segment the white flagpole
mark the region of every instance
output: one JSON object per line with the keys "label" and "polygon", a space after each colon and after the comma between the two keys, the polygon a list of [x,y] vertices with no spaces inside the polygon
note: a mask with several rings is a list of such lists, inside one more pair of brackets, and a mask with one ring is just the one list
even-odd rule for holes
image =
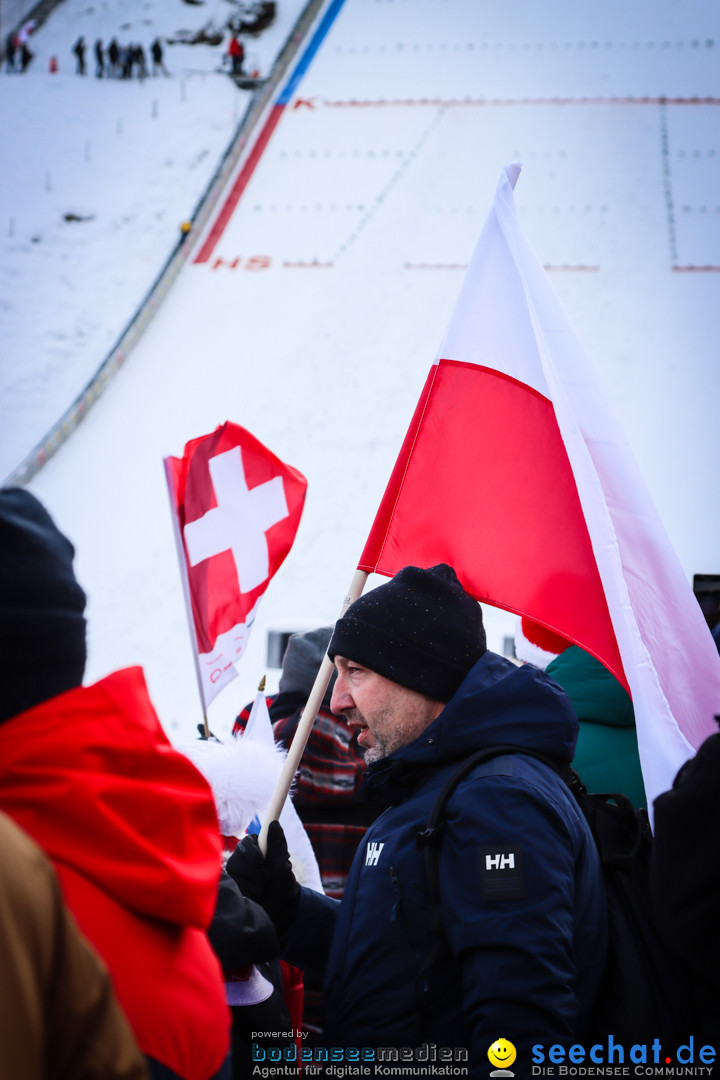
{"label": "white flagpole", "polygon": [[171,507],[171,515],[180,569],[180,573],[191,641],[195,670],[203,713],[203,722],[205,738],[210,738],[210,733],[207,716],[207,712],[199,663],[199,650],[193,617],[184,547],[178,519],[172,472],[169,457],[163,459]]}
{"label": "white flagpole", "polygon": [[[267,833],[270,822],[279,818],[307,743],[316,717],[321,705],[333,672],[333,665],[326,654],[323,659],[286,758],[284,766],[263,822],[259,838],[260,849],[264,855],[267,849]],[[368,577],[368,572],[357,570],[354,575],[340,612],[340,619],[344,614],[351,603],[361,595]]]}

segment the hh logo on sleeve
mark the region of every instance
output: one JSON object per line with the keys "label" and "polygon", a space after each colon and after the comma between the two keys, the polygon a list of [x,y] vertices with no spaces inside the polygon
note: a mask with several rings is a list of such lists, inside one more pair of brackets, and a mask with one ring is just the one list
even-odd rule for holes
{"label": "hh logo on sleeve", "polygon": [[521,899],[525,898],[525,887],[523,849],[519,844],[500,844],[480,847],[480,873],[481,893],[483,900],[492,901]]}
{"label": "hh logo on sleeve", "polygon": [[384,843],[368,842],[366,846],[365,861],[365,866],[377,866],[379,859]]}

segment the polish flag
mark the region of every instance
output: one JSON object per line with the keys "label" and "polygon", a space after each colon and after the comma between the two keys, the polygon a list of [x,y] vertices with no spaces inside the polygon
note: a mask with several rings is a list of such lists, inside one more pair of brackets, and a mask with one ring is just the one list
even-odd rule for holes
{"label": "polish flag", "polygon": [[235,664],[243,654],[260,599],[291,548],[303,511],[307,482],[299,471],[285,464],[243,427],[227,422],[212,433],[187,443],[182,458],[169,457],[164,459],[173,510],[186,598],[194,631],[199,682],[205,711],[216,696],[236,675]]}
{"label": "polish flag", "polygon": [[597,381],[590,362],[519,223],[512,195],[521,167],[513,164],[503,171],[492,208],[471,261],[455,311],[427,380],[359,563],[360,570],[392,576],[405,565],[431,566],[442,561],[454,566],[466,589],[479,600],[521,615],[591,652],[629,689],[634,703],[642,768],[649,801],[670,786],[679,767],[716,728],[712,718],[720,711],[720,658],[704,618],[638,470],[637,464]]}

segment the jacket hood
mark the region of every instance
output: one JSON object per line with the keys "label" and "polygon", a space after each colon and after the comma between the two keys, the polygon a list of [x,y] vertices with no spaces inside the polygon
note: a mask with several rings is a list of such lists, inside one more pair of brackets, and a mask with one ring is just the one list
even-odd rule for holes
{"label": "jacket hood", "polygon": [[115,673],[90,687],[80,687],[52,698],[0,725],[0,806],[36,840],[56,864],[72,869],[133,913],[183,926],[208,927],[213,915],[220,872],[221,844],[213,798],[208,784],[189,760],[170,745],[150,701],[142,669],[133,668]]}
{"label": "jacket hood", "polygon": [[476,662],[454,696],[439,715],[416,740],[369,768],[369,785],[385,785],[387,774],[392,773],[396,778],[405,772],[406,767],[435,767],[455,761],[476,750],[500,744],[511,744],[526,747],[565,763],[572,761],[578,733],[578,719],[564,690],[542,671],[528,664],[519,667],[489,650]]}
{"label": "jacket hood", "polygon": [[548,664],[545,672],[565,690],[580,720],[585,720],[609,726],[630,728],[635,726],[634,708],[629,694],[616,678],[595,658],[577,646],[572,645]]}

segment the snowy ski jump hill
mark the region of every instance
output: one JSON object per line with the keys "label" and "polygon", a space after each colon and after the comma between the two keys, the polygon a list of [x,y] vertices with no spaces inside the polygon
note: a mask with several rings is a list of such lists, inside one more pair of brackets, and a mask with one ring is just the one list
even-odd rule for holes
{"label": "snowy ski jump hill", "polygon": [[[76,570],[89,595],[89,680],[127,664],[142,663],[163,724],[174,740],[191,737],[201,717],[161,459],[228,419],[241,424],[309,479],[308,500],[295,546],[264,598],[237,678],[210,708],[210,727],[222,738],[266,671],[266,633],[328,625],[336,617],[428,370],[443,334],[503,165],[518,160],[525,164],[515,194],[521,220],[595,365],[687,574],[717,572],[720,513],[710,480],[717,470],[718,339],[720,335],[720,9],[698,0],[552,0],[330,0],[319,12],[204,228],[189,237],[186,264],[122,370],[71,437],[30,484],[77,546]],[[170,128],[158,122],[150,154],[163,159],[162,139],[173,143],[165,188],[148,164],[146,194],[157,216],[171,205],[175,229],[203,188],[178,205],[179,177],[200,168],[206,185],[237,124],[237,91],[223,76],[207,74],[205,93],[216,95],[217,138],[187,110]],[[98,246],[86,250],[98,265],[92,309],[98,362],[139,299],[123,279],[114,291],[106,259],[136,267],[139,252],[157,271],[171,244],[151,231],[140,186],[133,229],[100,229],[106,211],[96,178],[83,204],[96,206]],[[74,347],[66,347],[59,367],[38,378],[38,395],[54,399],[55,419],[67,408]],[[486,608],[490,647],[500,651],[515,617]],[[509,428],[501,444],[486,446],[487,466],[512,451],[515,432]],[[18,377],[9,389],[20,412],[36,389]],[[19,435],[5,451],[8,472],[27,450]],[[27,304],[26,325],[32,338],[45,315]],[[102,106],[116,136],[118,97]],[[67,299],[74,281],[59,265]],[[198,85],[188,77],[185,107]],[[144,103],[151,110],[154,90],[146,85]],[[141,158],[131,183],[143,183]],[[177,75],[166,83],[179,97]],[[88,162],[77,160],[80,180]]]}

